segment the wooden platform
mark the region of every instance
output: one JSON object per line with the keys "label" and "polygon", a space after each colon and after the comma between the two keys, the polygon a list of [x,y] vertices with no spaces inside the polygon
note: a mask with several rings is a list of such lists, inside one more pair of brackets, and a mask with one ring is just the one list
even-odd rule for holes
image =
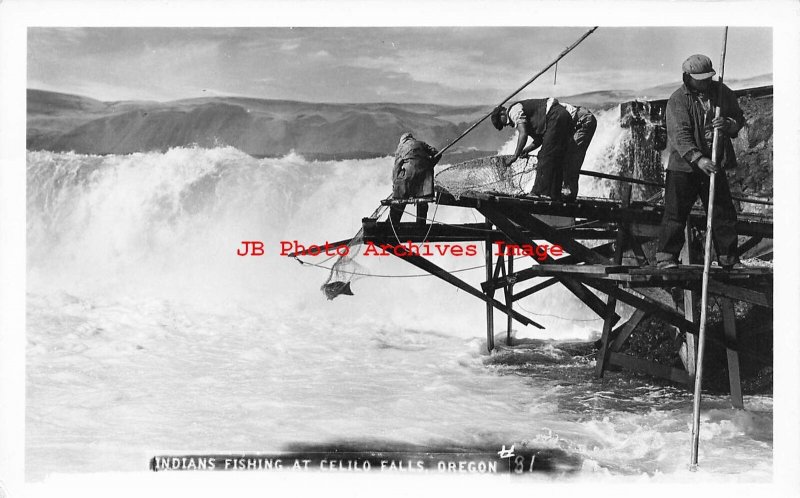
{"label": "wooden platform", "polygon": [[[395,227],[371,218],[362,219],[364,240],[393,249],[407,242],[446,243],[476,241],[487,242],[484,256],[486,276],[480,287],[474,287],[421,256],[402,256],[403,260],[436,276],[484,301],[487,307],[487,348],[494,349],[494,308],[507,314],[507,343],[511,343],[512,320],[538,327],[542,325],[514,310],[514,302],[531,296],[553,285],[562,285],[602,319],[604,324],[594,373],[602,378],[609,364],[686,384],[693,384],[699,315],[695,311],[702,279],[702,261],[694,235],[705,231],[706,219],[703,210],[692,211],[686,227],[687,242],[679,268],[664,270],[656,269],[646,245],[656,239],[663,211],[659,204],[630,201],[631,189],[626,188],[620,200],[579,197],[575,202],[560,202],[528,196],[518,197],[480,193],[461,194],[458,198],[438,188],[437,204],[477,210],[485,218],[483,223],[417,225],[413,223],[402,223]],[[737,408],[743,405],[739,375],[739,358],[733,302],[737,300],[771,308],[773,272],[771,267],[726,270],[712,266],[709,289],[720,301],[724,319],[725,337],[720,339],[727,349],[732,402]],[[674,326],[676,337],[687,337],[681,348],[682,369],[622,354],[623,347],[644,320],[652,317]],[[514,257],[495,256],[493,244],[500,242],[536,248],[541,241],[561,246],[567,255],[557,258],[548,256],[520,270],[514,270]],[[740,215],[737,224],[741,248],[747,249],[773,237],[773,223],[768,216]],[[617,312],[617,301],[636,308],[634,314],[622,323]],[[431,202],[430,198],[405,201],[384,200],[383,204]],[[683,302],[675,302],[670,291],[683,288]],[[494,298],[499,291],[503,301]],[[532,284],[519,291],[524,283]]]}

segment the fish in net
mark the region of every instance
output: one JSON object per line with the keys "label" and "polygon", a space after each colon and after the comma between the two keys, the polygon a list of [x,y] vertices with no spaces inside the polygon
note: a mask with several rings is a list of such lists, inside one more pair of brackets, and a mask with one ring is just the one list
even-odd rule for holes
{"label": "fish in net", "polygon": [[436,185],[457,198],[466,193],[489,193],[516,196],[526,195],[532,188],[534,182],[537,162],[536,156],[528,156],[520,158],[508,167],[504,166],[504,161],[508,156],[501,155],[475,159],[455,164],[444,169],[435,176]]}
{"label": "fish in net", "polygon": [[[356,261],[361,252],[360,247],[363,243],[363,227],[357,233],[347,244],[348,251],[343,255],[338,257],[331,269],[327,279],[322,285],[320,289],[328,300],[332,300],[341,295],[354,295],[351,288],[351,282],[369,275],[368,270]],[[382,215],[389,206],[379,206],[369,217],[375,220]]]}

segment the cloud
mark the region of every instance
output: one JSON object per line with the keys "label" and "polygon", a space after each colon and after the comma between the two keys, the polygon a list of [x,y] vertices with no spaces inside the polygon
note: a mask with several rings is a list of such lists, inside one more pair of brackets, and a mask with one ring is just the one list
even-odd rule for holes
{"label": "cloud", "polygon": [[[190,96],[206,87],[223,93],[258,97],[327,102],[365,102],[382,101],[484,104],[499,101],[549,62],[586,29],[582,28],[502,27],[337,28],[280,28],[30,28],[29,33],[28,80],[64,91],[94,90],[102,93],[88,96],[110,99],[131,98],[174,99]],[[553,85],[552,69],[523,92],[520,96],[567,95],[597,90],[646,88],[674,80],[687,50],[706,51],[719,40],[704,28],[601,28],[559,64],[557,85]],[[732,76],[746,77],[771,72],[771,30],[738,28],[732,35],[729,62]]]}

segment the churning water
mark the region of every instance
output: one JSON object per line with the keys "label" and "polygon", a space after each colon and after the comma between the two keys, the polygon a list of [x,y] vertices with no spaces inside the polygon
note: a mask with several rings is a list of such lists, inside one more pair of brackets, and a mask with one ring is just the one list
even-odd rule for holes
{"label": "churning water", "polygon": [[[580,462],[574,475],[590,478],[633,475],[669,480],[686,475],[690,439],[691,397],[682,390],[625,374],[609,374],[605,380],[592,379],[593,356],[562,341],[596,339],[602,323],[568,294],[554,287],[520,303],[524,312],[547,327],[544,332],[516,325],[521,346],[485,354],[485,304],[392,257],[360,257],[359,262],[372,276],[353,281],[354,295],[328,301],[319,290],[327,271],[280,256],[281,240],[309,244],[351,237],[390,189],[391,158],[314,162],[292,155],[278,159],[255,159],[231,148],[180,148],[165,152],[102,157],[50,152],[28,152],[27,477],[38,480],[54,472],[146,471],[149,458],[158,452],[281,451],[292,444],[371,441],[453,447],[521,444],[562,450]],[[701,477],[712,479],[770,480],[772,470],[772,397],[746,397],[746,411],[731,410],[726,396],[704,397],[701,432]],[[433,257],[449,270],[481,266],[481,246],[476,257]],[[449,222],[476,222],[470,211],[439,206],[435,218]],[[237,257],[242,241],[263,241],[264,256]],[[474,286],[482,280],[483,268],[459,273]],[[608,153],[599,144],[586,160]],[[498,343],[506,321],[497,316]],[[322,256],[305,260],[329,266]]]}

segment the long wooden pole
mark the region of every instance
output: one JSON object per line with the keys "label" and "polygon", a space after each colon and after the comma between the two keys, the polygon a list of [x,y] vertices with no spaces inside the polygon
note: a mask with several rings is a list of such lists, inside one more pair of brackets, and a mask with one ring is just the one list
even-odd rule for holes
{"label": "long wooden pole", "polygon": [[[708,301],[708,291],[711,255],[712,229],[714,206],[716,173],[712,172],[710,178],[707,213],[707,227],[705,241],[705,252],[702,285],[701,315],[698,341],[697,362],[695,373],[692,437],[692,447],[690,469],[696,471],[698,463],[700,412],[703,367]],[[725,27],[720,69],[719,82],[721,86],[723,81],[727,42],[728,27]],[[718,167],[719,130],[715,129],[712,147],[712,160],[714,167]],[[720,117],[721,110],[718,104],[715,109],[715,117]]]}
{"label": "long wooden pole", "polygon": [[[492,261],[492,239],[490,233],[485,240],[485,255],[486,277],[487,282],[492,282],[490,288],[486,290],[486,295],[489,299],[493,298],[494,290],[493,284]],[[494,348],[494,309],[488,298],[486,302],[487,334],[487,349],[490,353]],[[488,218],[486,218],[487,229],[492,230],[492,224]],[[511,303],[506,303],[507,307]]]}
{"label": "long wooden pole", "polygon": [[[599,26],[595,26],[582,35],[581,37],[559,54],[559,56],[550,63],[498,104],[498,106],[502,105],[512,98],[557,63],[584,40],[596,30]],[[441,157],[444,153],[447,150],[469,133],[492,114],[494,109],[484,116],[470,127],[454,140],[438,152],[435,157]]]}
{"label": "long wooden pole", "polygon": [[[591,171],[580,171],[579,175],[583,175],[597,178],[613,180],[649,186],[658,187],[662,189],[666,187],[663,183],[616,175]],[[732,194],[731,199],[738,201],[748,203],[768,205],[773,205],[773,202],[764,199],[740,197],[734,196]]]}

